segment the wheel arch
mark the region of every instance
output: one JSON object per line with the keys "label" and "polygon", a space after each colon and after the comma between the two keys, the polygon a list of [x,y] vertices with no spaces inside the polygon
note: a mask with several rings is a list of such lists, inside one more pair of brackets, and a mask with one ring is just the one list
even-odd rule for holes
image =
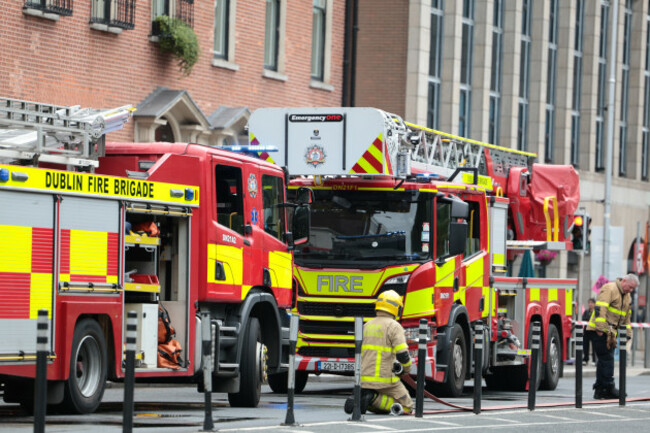
{"label": "wheel arch", "polygon": [[[250,318],[254,317],[258,319],[261,325],[262,339],[268,350],[268,365],[270,369],[279,366],[281,357],[281,323],[280,313],[274,296],[270,293],[262,289],[251,291],[243,303],[240,312],[240,335],[247,329]],[[240,337],[237,344],[237,363],[241,362],[244,339]]]}
{"label": "wheel arch", "polygon": [[68,380],[70,372],[70,364],[72,356],[73,346],[72,336],[80,322],[86,319],[91,319],[98,323],[102,331],[106,347],[107,375],[107,379],[112,380],[117,379],[119,368],[121,364],[116,362],[116,356],[122,353],[117,349],[121,343],[116,341],[113,323],[110,316],[106,314],[96,313],[90,314],[84,313],[77,316],[74,320],[70,320],[69,324],[72,328],[70,333],[70,337],[65,344],[66,348],[65,359],[61,366],[63,375],[62,376],[63,380]]}
{"label": "wheel arch", "polygon": [[[466,355],[466,372],[469,372],[471,367],[471,358],[472,354],[471,345],[471,339],[469,319],[469,315],[465,306],[461,304],[453,304],[451,308],[448,323],[444,328],[443,333],[443,344],[439,344],[437,353],[438,363],[445,365],[448,365],[450,356],[448,348],[450,347],[451,339],[451,330],[455,324],[459,324],[465,336]],[[445,372],[445,380],[447,379]]]}

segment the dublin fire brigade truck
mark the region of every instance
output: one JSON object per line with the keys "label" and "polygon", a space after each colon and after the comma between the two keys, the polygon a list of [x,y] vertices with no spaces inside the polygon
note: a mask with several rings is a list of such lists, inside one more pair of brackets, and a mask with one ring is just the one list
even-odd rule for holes
{"label": "dublin fire brigade truck", "polygon": [[[415,357],[419,319],[427,319],[430,327],[426,373],[429,384],[437,393],[456,396],[462,393],[464,381],[474,374],[482,374],[491,388],[524,389],[528,386],[531,322],[542,322],[543,352],[538,369],[542,387],[555,389],[568,353],[575,280],[508,276],[509,263],[527,250],[559,250],[569,248],[567,238],[579,197],[577,172],[571,167],[533,164],[535,155],[449,135],[402,121],[400,117],[372,108],[267,108],[254,111],[249,122],[251,144],[278,146],[279,155],[260,154],[288,168],[294,177],[289,188],[308,187],[314,191],[309,242],[295,250],[296,310],[300,317],[296,390],[305,386],[309,373],[330,372],[352,374],[354,353],[353,316],[374,317],[374,301],[380,292],[393,289],[405,297],[400,321],[405,328],[411,353]],[[473,372],[474,325],[480,321],[486,326],[484,372]],[[270,376],[272,389],[282,391],[284,376]]]}
{"label": "dublin fire brigade truck", "polygon": [[[296,243],[287,227],[287,213],[298,221],[308,221],[308,205],[288,208],[285,202],[285,173],[278,166],[248,156],[196,144],[166,143],[105,143],[104,133],[121,128],[133,109],[96,110],[40,104],[0,98],[0,327],[4,335],[0,355],[0,377],[5,401],[20,403],[28,408],[33,404],[33,384],[36,347],[36,320],[38,309],[47,309],[51,320],[48,377],[48,403],[74,412],[89,413],[99,406],[107,381],[124,379],[125,312],[138,312],[137,363],[135,371],[136,380],[197,382],[201,388],[201,313],[210,313],[214,360],[213,364],[214,390],[227,391],[232,406],[257,406],[265,374],[282,371],[288,345],[287,309],[292,303],[292,249]],[[167,368],[159,365],[159,308],[161,304],[168,313],[182,352],[178,365]]]}

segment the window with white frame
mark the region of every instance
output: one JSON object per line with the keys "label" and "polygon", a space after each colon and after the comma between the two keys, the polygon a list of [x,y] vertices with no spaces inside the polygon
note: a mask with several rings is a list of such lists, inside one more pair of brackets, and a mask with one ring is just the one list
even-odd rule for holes
{"label": "window with white frame", "polygon": [[474,29],[474,0],[463,0],[462,30],[461,47],[461,62],[459,112],[459,135],[463,137],[470,136],[472,84],[473,43]]}
{"label": "window with white frame", "polygon": [[326,19],[327,21],[327,0],[313,0],[312,37],[311,78],[320,81],[324,81],[325,59]]}
{"label": "window with white frame", "polygon": [[278,56],[279,48],[280,26],[280,0],[266,0],[265,34],[264,65],[265,68],[273,71],[278,71]]}
{"label": "window with white frame", "polygon": [[620,137],[619,148],[619,176],[624,177],[627,175],[627,146],[628,124],[628,114],[630,67],[630,51],[632,20],[632,0],[626,0],[625,6],[624,17],[623,57],[622,68],[621,93]]}
{"label": "window with white frame", "polygon": [[572,99],[571,122],[571,136],[570,163],[578,169],[580,160],[580,146],[581,94],[582,78],[583,56],[584,13],[584,4],[583,0],[577,0],[576,5],[576,10],[574,34],[573,67],[573,86]]}
{"label": "window with white frame", "polygon": [[608,0],[601,0],[600,11],[601,11],[600,24],[600,38],[599,45],[597,95],[596,120],[595,167],[596,171],[601,171],[605,169],[604,158],[604,133],[606,102],[605,103],[606,87],[607,51],[609,27],[609,10],[610,4]]}
{"label": "window with white frame", "polygon": [[493,28],[492,33],[493,37],[492,46],[491,73],[490,83],[489,112],[488,141],[494,144],[498,144],[500,132],[502,73],[503,39],[503,21],[504,5],[503,0],[494,0],[493,17]]}
{"label": "window with white frame", "polygon": [[557,43],[558,33],[558,0],[551,0],[549,6],[549,23],[547,77],[545,127],[545,141],[544,156],[545,162],[552,163],[554,155],[555,133],[555,116],[556,94],[557,62],[557,55],[558,47]]}
{"label": "window with white frame", "polygon": [[528,128],[529,106],[530,55],[531,51],[531,24],[532,0],[523,0],[521,37],[520,44],[521,48],[520,59],[519,92],[518,117],[518,122],[517,145],[518,150],[526,151],[528,148]]}
{"label": "window with white frame", "polygon": [[189,26],[193,28],[194,20],[194,0],[152,0],[152,35],[156,36],[160,36],[160,28],[159,23],[156,22],[156,18],[160,16],[167,16],[178,19],[182,21]]}
{"label": "window with white frame", "polygon": [[442,64],[443,58],[442,51],[444,35],[443,31],[444,5],[444,0],[432,0],[430,38],[429,64],[428,87],[427,116],[427,126],[434,129],[439,128],[440,98],[441,100],[441,82]]}
{"label": "window with white frame", "polygon": [[229,12],[230,0],[215,0],[214,36],[213,54],[215,58],[228,59],[229,52]]}
{"label": "window with white frame", "polygon": [[109,26],[116,27],[128,30],[134,28],[135,18],[135,0],[92,0],[91,7],[91,23],[102,24]]}

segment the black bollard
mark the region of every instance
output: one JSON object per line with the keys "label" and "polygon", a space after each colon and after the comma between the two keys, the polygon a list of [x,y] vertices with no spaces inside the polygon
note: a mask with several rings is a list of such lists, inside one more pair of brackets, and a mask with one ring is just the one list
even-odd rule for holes
{"label": "black bollard", "polygon": [[540,354],[540,346],[541,326],[540,322],[533,322],[532,339],[532,344],[531,346],[532,350],[530,364],[529,390],[528,397],[528,409],[532,411],[535,407],[536,391],[538,358]]}
{"label": "black bollard", "polygon": [[474,359],[475,359],[474,380],[474,391],[473,412],[476,414],[480,414],[481,410],[482,386],[482,376],[483,344],[484,340],[483,331],[483,323],[480,321],[475,324]]}
{"label": "black bollard", "polygon": [[355,374],[354,397],[354,406],[352,416],[349,420],[352,421],[362,421],[361,412],[361,385],[360,381],[361,373],[361,352],[363,336],[363,317],[357,315],[354,322],[355,353]]}
{"label": "black bollard", "polygon": [[626,406],[626,372],[627,354],[626,350],[627,338],[627,330],[624,326],[620,328],[620,337],[619,360],[619,406]]}
{"label": "black bollard", "polygon": [[298,336],[299,320],[299,315],[291,315],[290,324],[290,341],[289,356],[288,379],[288,389],[287,396],[288,400],[285,421],[282,425],[293,426],[298,425],[295,421],[294,412],[295,382],[295,359],[296,345]]}
{"label": "black bollard", "polygon": [[137,313],[134,311],[128,311],[127,315],[126,332],[126,355],[125,370],[123,406],[123,433],[131,433],[133,429],[134,399],[135,363],[135,354],[137,347]]}
{"label": "black bollard", "polygon": [[423,412],[424,395],[425,381],[426,356],[427,348],[427,331],[428,319],[420,319],[419,326],[419,332],[417,376],[416,398],[415,417],[423,417]]}
{"label": "black bollard", "polygon": [[201,334],[202,344],[201,348],[202,352],[204,398],[204,421],[202,431],[214,431],[214,424],[212,414],[212,400],[211,396],[212,388],[212,374],[213,368],[212,343],[211,339],[212,335],[211,317],[209,312],[201,312]]}
{"label": "black bollard", "polygon": [[583,342],[583,325],[576,325],[576,341],[575,380],[575,402],[576,408],[582,408],[582,378]]}
{"label": "black bollard", "polygon": [[47,357],[49,353],[49,327],[48,310],[44,309],[38,310],[37,325],[37,332],[36,345],[37,355],[35,385],[34,406],[34,433],[43,433],[45,429],[45,421],[47,401]]}

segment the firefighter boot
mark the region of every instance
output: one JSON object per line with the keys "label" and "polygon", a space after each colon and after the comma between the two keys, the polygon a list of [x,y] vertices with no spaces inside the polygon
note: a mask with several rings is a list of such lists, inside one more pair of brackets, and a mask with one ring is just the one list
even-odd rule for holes
{"label": "firefighter boot", "polygon": [[609,384],[611,385],[606,386],[604,391],[606,395],[606,398],[613,399],[619,399],[620,395],[620,391],[616,388],[614,383]]}
{"label": "firefighter boot", "polygon": [[[360,413],[365,414],[367,410],[368,406],[369,406],[376,396],[375,392],[370,390],[362,389],[361,392],[361,408]],[[347,397],[344,406],[344,411],[348,414],[352,414],[354,407],[354,395]]]}
{"label": "firefighter boot", "polygon": [[607,393],[605,388],[599,385],[594,384],[593,389],[594,389],[594,393],[593,397],[595,400],[606,399],[608,398]]}

